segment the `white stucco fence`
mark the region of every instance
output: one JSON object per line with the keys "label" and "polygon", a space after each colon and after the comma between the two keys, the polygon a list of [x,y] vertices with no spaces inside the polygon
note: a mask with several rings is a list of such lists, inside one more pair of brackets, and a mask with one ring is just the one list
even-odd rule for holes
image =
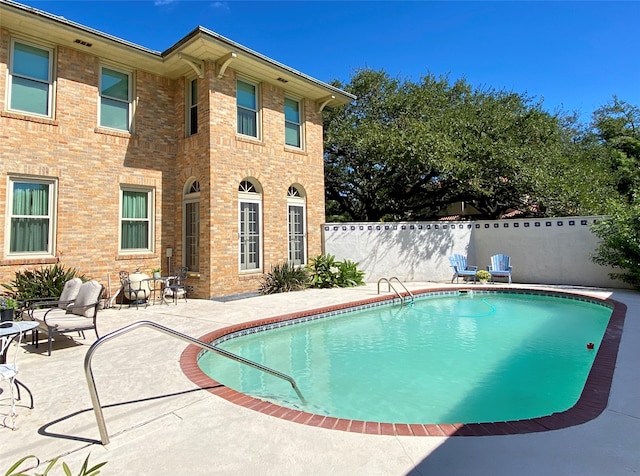
{"label": "white stucco fence", "polygon": [[451,222],[345,223],[330,223],[323,225],[323,237],[324,253],[334,255],[338,260],[347,259],[356,262],[365,273],[365,280],[372,283],[383,277],[389,278],[394,276],[405,282],[426,281],[444,282],[451,280],[452,272],[447,256],[456,253],[468,255],[468,263],[485,270],[493,254],[504,253],[511,257],[513,282],[521,283],[558,284],[606,287],[628,287],[623,283],[612,280],[607,276],[611,269],[597,265],[591,259],[600,240],[590,229],[590,224],[602,217],[588,216],[536,219],[492,220]]}

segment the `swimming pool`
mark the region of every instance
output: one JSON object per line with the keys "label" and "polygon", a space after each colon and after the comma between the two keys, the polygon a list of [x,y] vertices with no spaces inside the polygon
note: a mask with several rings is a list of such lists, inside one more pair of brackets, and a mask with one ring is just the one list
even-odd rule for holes
{"label": "swimming pool", "polygon": [[[247,406],[291,419],[344,429],[344,421],[349,421],[349,429],[377,425],[377,431],[390,424],[392,433],[403,427],[413,428],[411,434],[421,434],[412,427],[428,428],[433,423],[442,434],[442,428],[460,428],[464,422],[510,422],[509,429],[514,430],[514,421],[538,422],[527,431],[537,431],[548,428],[552,420],[539,427],[541,419],[569,412],[577,407],[582,419],[594,412],[593,401],[587,409],[577,404],[585,393],[582,389],[589,374],[594,372],[597,354],[610,354],[608,339],[597,345],[607,326],[615,323],[608,318],[614,304],[593,303],[599,300],[547,293],[478,293],[473,297],[450,291],[425,294],[413,306],[383,305],[376,299],[360,307],[375,308],[377,315],[373,321],[366,317],[368,310],[361,309],[342,314],[343,310],[301,316],[293,326],[290,319],[274,319],[272,323],[245,325],[209,335],[223,348],[293,376],[308,401],[304,406],[286,384],[247,368],[220,362],[213,355],[200,355],[199,364],[205,371],[212,363],[216,368],[213,379],[225,385],[223,393],[235,400],[243,391],[254,397],[243,396]],[[524,325],[513,315],[521,312],[502,313],[509,299],[517,306],[538,303],[540,311],[526,318]],[[407,355],[405,342],[419,337],[420,354]],[[551,409],[545,400],[555,393],[569,394]],[[529,369],[530,361],[545,360],[548,353],[554,358],[535,370]],[[506,369],[510,383],[494,383],[492,374],[504,374]],[[340,353],[355,350],[376,351],[376,357]],[[578,309],[568,324],[561,317],[568,308]],[[592,317],[591,312],[603,310],[606,316]],[[558,387],[569,383],[573,389],[558,391]],[[595,342],[595,350],[587,349],[587,342]],[[463,350],[450,347],[453,339]],[[470,359],[485,366],[467,365]],[[396,327],[399,322],[409,323],[408,327]],[[547,344],[551,344],[551,351],[541,351]],[[323,391],[318,398],[315,386]],[[495,320],[493,329],[486,325]],[[371,381],[362,378],[373,374]],[[425,385],[416,389],[415,382]],[[515,408],[526,412],[512,413]],[[318,337],[311,337],[319,328]]]}

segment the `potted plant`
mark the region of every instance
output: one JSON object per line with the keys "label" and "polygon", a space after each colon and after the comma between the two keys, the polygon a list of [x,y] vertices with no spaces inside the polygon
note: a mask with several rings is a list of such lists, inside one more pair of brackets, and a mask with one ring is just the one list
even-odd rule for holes
{"label": "potted plant", "polygon": [[10,297],[6,296],[0,296],[0,322],[9,321],[14,321],[14,311],[18,308],[18,304],[16,300]]}
{"label": "potted plant", "polygon": [[153,268],[152,271],[152,275],[154,279],[159,279],[161,276],[161,268]]}
{"label": "potted plant", "polygon": [[481,284],[485,284],[490,280],[491,276],[491,275],[488,271],[484,270],[480,270],[476,272],[476,277],[480,282]]}

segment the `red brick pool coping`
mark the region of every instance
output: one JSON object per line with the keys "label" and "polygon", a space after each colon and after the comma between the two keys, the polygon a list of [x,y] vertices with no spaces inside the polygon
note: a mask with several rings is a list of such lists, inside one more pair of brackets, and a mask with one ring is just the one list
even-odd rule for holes
{"label": "red brick pool coping", "polygon": [[[194,345],[189,345],[183,352],[180,359],[181,368],[187,377],[197,385],[230,402],[271,416],[297,423],[324,428],[365,434],[411,436],[478,436],[524,434],[565,428],[588,422],[601,414],[607,405],[627,308],[625,304],[612,299],[603,299],[579,294],[553,291],[518,290],[539,294],[549,294],[568,297],[579,296],[589,300],[607,303],[613,307],[612,314],[581,395],[576,404],[568,410],[541,417],[524,420],[463,424],[401,424],[350,420],[319,415],[291,409],[249,396],[224,386],[201,371],[197,363],[197,357],[201,349]],[[293,313],[270,318],[238,324],[214,331],[199,338],[204,342],[211,342],[220,337],[241,330],[323,313],[390,300],[388,295]],[[413,292],[419,294],[470,289],[466,288],[449,288],[429,289]],[[491,288],[492,291],[517,291],[513,288]]]}

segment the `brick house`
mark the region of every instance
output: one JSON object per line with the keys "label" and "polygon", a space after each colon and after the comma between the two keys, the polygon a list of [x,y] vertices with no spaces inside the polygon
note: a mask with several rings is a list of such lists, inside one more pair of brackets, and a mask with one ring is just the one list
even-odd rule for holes
{"label": "brick house", "polygon": [[274,265],[288,260],[301,265],[321,252],[321,225],[324,220],[324,196],[322,108],[348,103],[354,96],[285,66],[199,26],[164,52],[153,51],[36,9],[5,0],[0,0],[0,255],[0,283],[11,280],[16,270],[62,263],[117,289],[118,270],[150,272],[153,267],[188,266],[191,296],[205,298],[257,291],[262,275]]}

